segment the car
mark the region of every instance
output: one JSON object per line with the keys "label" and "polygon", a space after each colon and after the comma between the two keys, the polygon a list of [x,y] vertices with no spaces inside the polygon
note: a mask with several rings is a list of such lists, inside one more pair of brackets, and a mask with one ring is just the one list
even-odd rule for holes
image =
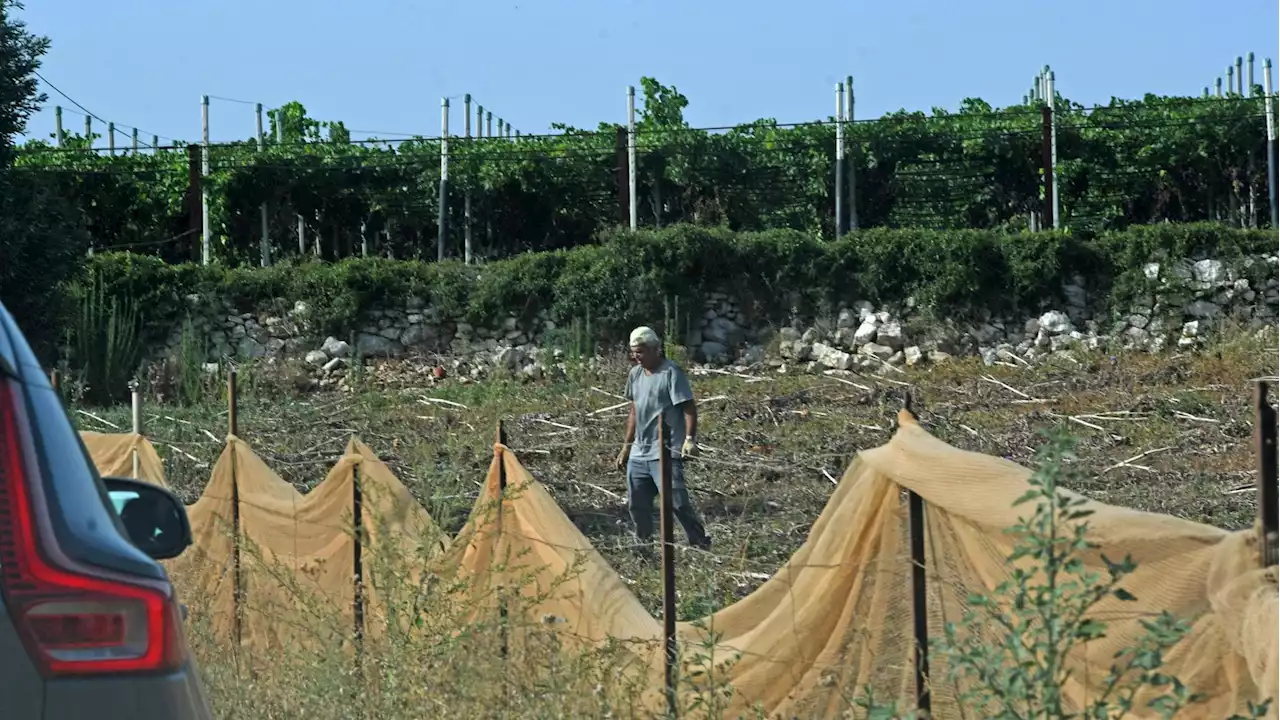
{"label": "car", "polygon": [[184,504],[166,489],[129,478],[101,478],[57,393],[7,309],[0,302],[0,718],[11,720],[129,719],[204,720],[213,718],[199,671],[186,638],[183,606],[160,560],[178,556],[193,542]]}

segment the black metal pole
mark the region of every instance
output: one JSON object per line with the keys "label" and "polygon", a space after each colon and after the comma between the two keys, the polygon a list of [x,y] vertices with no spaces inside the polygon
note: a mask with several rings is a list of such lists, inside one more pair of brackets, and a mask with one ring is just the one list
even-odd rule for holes
{"label": "black metal pole", "polygon": [[[231,465],[232,481],[232,521],[233,543],[233,598],[234,602],[233,635],[237,652],[242,641],[243,609],[243,594],[244,590],[242,573],[241,552],[240,500],[234,460]],[[228,429],[231,436],[237,438],[239,433],[238,418],[238,403],[237,374],[235,368],[230,368],[228,375]]]}
{"label": "black metal pole", "polygon": [[922,499],[914,492],[908,490],[910,547],[912,568],[912,600],[914,627],[915,676],[917,707],[922,712],[931,712],[931,699],[928,684],[928,632],[925,565],[924,511]]}
{"label": "black metal pole", "polygon": [[[912,491],[908,490],[909,539],[911,562],[913,626],[916,695],[917,709],[926,714],[931,713],[931,698],[929,688],[927,599],[924,507],[922,498]],[[914,415],[915,407],[913,392],[909,388],[904,391],[903,409]]]}
{"label": "black metal pole", "polygon": [[[508,611],[505,594],[503,588],[499,589],[500,654],[505,660],[509,655]],[[500,534],[503,526],[503,507],[505,503],[505,491],[507,482],[504,459],[500,450],[498,470],[499,487],[497,511],[497,529]],[[500,418],[496,423],[495,443],[505,448],[507,443],[507,437],[503,423]]]}
{"label": "black metal pole", "polygon": [[362,648],[364,634],[363,556],[363,521],[362,494],[360,482],[360,467],[358,463],[353,468],[352,502],[353,512],[353,554],[354,588],[353,607],[355,639],[358,653]]}
{"label": "black metal pole", "polygon": [[1280,537],[1280,510],[1277,506],[1280,501],[1280,494],[1277,490],[1278,463],[1277,452],[1277,413],[1270,405],[1268,384],[1264,381],[1259,381],[1255,384],[1253,400],[1255,417],[1254,426],[1254,440],[1258,466],[1258,507],[1260,552],[1263,568],[1278,564],[1277,551],[1277,542]]}
{"label": "black metal pole", "polygon": [[665,422],[659,422],[660,473],[660,522],[661,558],[663,585],[663,623],[665,647],[664,677],[668,708],[671,717],[676,717],[678,712],[676,686],[677,673],[676,618],[676,589],[673,532],[673,518],[671,456],[668,444],[669,432]]}

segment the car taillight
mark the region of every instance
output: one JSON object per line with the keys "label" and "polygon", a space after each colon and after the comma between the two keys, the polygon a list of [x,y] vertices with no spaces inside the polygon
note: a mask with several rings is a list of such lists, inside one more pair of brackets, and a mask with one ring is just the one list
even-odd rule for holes
{"label": "car taillight", "polygon": [[41,528],[24,463],[15,388],[8,382],[0,379],[0,587],[8,613],[32,657],[45,676],[87,675],[168,671],[181,666],[186,654],[177,607],[167,587],[142,580],[130,583],[103,573],[55,568],[40,551]]}

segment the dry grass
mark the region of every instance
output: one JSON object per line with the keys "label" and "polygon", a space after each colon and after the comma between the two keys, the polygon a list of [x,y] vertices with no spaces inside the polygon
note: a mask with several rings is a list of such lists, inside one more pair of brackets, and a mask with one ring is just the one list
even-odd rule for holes
{"label": "dry grass", "polygon": [[[284,590],[274,600],[289,603],[287,614],[267,603],[247,602],[246,613],[261,617],[301,619],[285,638],[260,637],[234,651],[208,621],[210,614],[199,598],[188,598],[192,604],[187,633],[199,661],[216,715],[222,718],[295,718],[320,719],[456,717],[493,717],[496,713],[508,717],[602,717],[621,711],[633,717],[647,685],[633,672],[638,666],[626,647],[574,648],[567,653],[553,633],[524,617],[519,600],[508,600],[509,617],[473,614],[475,606],[493,598],[490,588],[468,593],[461,584],[439,583],[412,598],[400,593],[387,603],[400,612],[416,603],[430,611],[413,614],[417,622],[403,623],[372,615],[366,618],[367,633],[356,652],[351,617],[291,579],[288,570],[277,577]],[[371,576],[393,573],[403,568],[375,567],[366,564],[366,583],[379,584]],[[266,585],[268,574],[251,574],[249,584]]]}
{"label": "dry grass", "polygon": [[[710,553],[684,548],[678,563],[679,615],[686,620],[697,618],[750,593],[797,549],[855,453],[886,441],[905,386],[912,387],[921,421],[932,433],[955,446],[1028,463],[1039,430],[1066,421],[1077,435],[1088,482],[1078,490],[1105,502],[1166,513],[1234,530],[1251,524],[1256,513],[1248,404],[1251,378],[1274,376],[1278,362],[1275,332],[1262,337],[1232,335],[1201,351],[1170,355],[1075,353],[1074,360],[1055,360],[1030,368],[983,366],[976,360],[877,375],[840,376],[764,373],[754,379],[722,374],[695,375],[705,455],[688,469],[691,494],[716,543]],[[246,369],[239,433],[280,475],[305,491],[321,480],[353,432],[378,452],[446,531],[458,531],[470,511],[491,457],[495,423],[504,420],[511,447],[651,611],[660,612],[659,568],[633,552],[623,478],[611,465],[623,433],[624,411],[600,411],[618,403],[625,367],[609,362],[605,369],[572,371],[568,380],[523,384],[512,381],[415,385],[414,381],[361,379],[352,393],[296,395],[289,382],[266,370]],[[277,663],[265,677],[248,675],[215,652],[201,656],[220,717],[416,717],[436,715],[419,704],[383,704],[357,712],[339,699],[364,692],[341,663]],[[144,427],[165,459],[170,482],[189,502],[198,497],[227,430],[223,399],[197,407],[147,407]],[[427,687],[452,703],[443,713],[484,715],[491,692],[444,691],[469,677],[482,684],[503,671],[475,647],[436,645],[430,657],[389,654],[382,662],[416,697]],[[594,676],[582,666],[561,666],[515,682],[524,706],[510,708],[508,717],[599,716],[602,705],[583,706]],[[93,411],[102,418],[126,427],[127,408]],[[80,415],[83,428],[112,430]]]}

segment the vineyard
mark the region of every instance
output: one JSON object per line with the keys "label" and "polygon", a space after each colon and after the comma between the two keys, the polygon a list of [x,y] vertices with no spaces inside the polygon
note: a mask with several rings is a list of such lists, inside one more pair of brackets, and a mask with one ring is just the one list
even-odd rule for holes
{"label": "vineyard", "polygon": [[[847,161],[843,226],[1016,230],[1049,226],[1043,170],[1054,153],[1061,223],[1074,229],[1113,229],[1159,222],[1217,221],[1240,227],[1270,226],[1266,117],[1261,88],[1223,98],[1148,97],[1088,108],[1057,95],[1052,123],[1037,102],[999,108],[977,99],[966,100],[957,111],[899,112],[874,120],[783,124],[767,118],[730,128],[691,128],[682,117],[687,98],[647,77],[642,82],[635,137],[639,227],[652,227],[684,222],[746,230],[792,228],[824,238],[836,234],[836,145],[841,136]],[[208,172],[202,172],[202,147],[184,144],[107,152],[90,136],[65,133],[58,143],[33,140],[20,148],[13,174],[64,199],[79,213],[95,250],[129,250],[179,261],[201,259],[202,194],[207,195],[212,257],[229,265],[257,264],[264,250],[275,258],[302,253],[333,259],[359,254],[404,258],[464,255],[464,245],[480,260],[590,243],[601,230],[628,222],[628,134],[625,126],[606,123],[591,131],[555,125],[555,134],[353,141],[343,123],[313,120],[299,103],[269,111],[269,130],[260,138],[208,146]],[[448,183],[441,189],[442,144],[448,152]]]}

